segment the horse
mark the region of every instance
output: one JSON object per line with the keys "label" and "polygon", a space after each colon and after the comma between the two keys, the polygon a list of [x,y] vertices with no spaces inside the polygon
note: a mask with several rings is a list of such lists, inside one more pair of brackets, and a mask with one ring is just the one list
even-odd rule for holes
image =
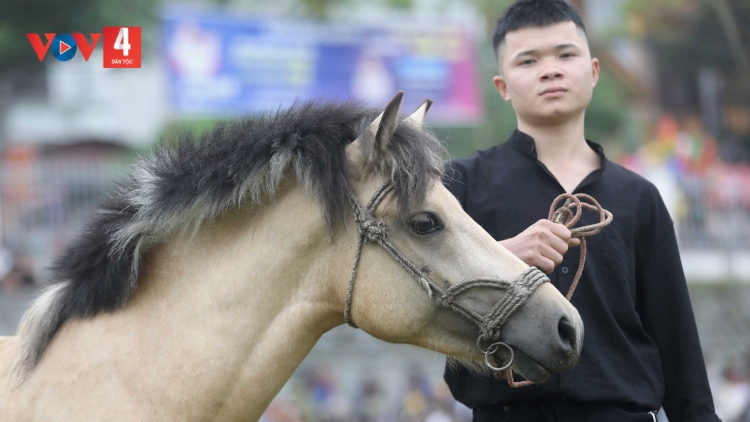
{"label": "horse", "polygon": [[16,336],[0,338],[0,421],[256,421],[323,334],[345,322],[387,342],[414,345],[449,356],[452,363],[487,372],[487,366],[510,360],[513,370],[536,383],[573,367],[579,358],[584,328],[576,309],[540,274],[501,246],[466,214],[443,184],[445,151],[440,141],[422,126],[431,102],[426,100],[413,114],[401,119],[401,92],[381,111],[352,102],[301,101],[287,108],[222,123],[198,137],[188,133],[164,141],[151,155],[138,157],[129,177],[98,207],[87,227],[53,263],[55,282],[42,291],[24,315]]}

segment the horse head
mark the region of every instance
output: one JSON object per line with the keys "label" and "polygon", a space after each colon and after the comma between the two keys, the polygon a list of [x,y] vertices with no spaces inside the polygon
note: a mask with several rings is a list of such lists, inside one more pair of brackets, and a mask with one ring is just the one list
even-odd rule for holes
{"label": "horse head", "polygon": [[[409,160],[401,156],[405,142],[437,143],[422,125],[431,102],[426,100],[410,117],[400,121],[399,112],[402,96],[400,92],[386,108],[346,149],[356,224],[348,226],[362,241],[361,251],[354,259],[359,261],[349,280],[345,304],[347,321],[376,337],[389,342],[413,344],[454,357],[475,368],[482,368],[473,362],[483,362],[482,348],[494,342],[501,342],[511,347],[494,347],[495,361],[509,362],[512,348],[514,370],[533,382],[545,381],[550,375],[571,369],[578,360],[583,338],[583,325],[577,310],[546,279],[504,248],[465,213],[460,204],[440,182],[440,171],[396,168]],[[399,140],[393,142],[398,127]]]}

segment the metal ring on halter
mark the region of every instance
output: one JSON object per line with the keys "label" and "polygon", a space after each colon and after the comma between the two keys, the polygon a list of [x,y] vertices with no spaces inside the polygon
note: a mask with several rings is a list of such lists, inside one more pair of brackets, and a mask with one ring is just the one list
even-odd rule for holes
{"label": "metal ring on halter", "polygon": [[493,344],[485,350],[480,345],[481,340],[482,342],[482,335],[481,335],[477,337],[476,345],[477,347],[481,353],[485,354],[489,352],[489,354],[493,354],[497,351],[498,347],[497,344]]}
{"label": "metal ring on halter", "polygon": [[[485,353],[485,362],[487,366],[491,369],[495,371],[504,371],[511,367],[514,361],[514,351],[510,346],[505,343],[501,342],[496,342],[489,346]],[[497,346],[503,346],[507,348],[510,352],[510,359],[508,363],[501,367],[496,367],[492,365],[489,361],[489,356],[497,351]],[[493,351],[490,353],[489,353],[491,349]]]}

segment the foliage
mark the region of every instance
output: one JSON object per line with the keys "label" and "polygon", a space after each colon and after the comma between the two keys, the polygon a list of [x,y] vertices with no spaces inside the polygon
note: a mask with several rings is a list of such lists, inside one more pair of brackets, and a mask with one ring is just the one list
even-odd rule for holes
{"label": "foliage", "polygon": [[458,158],[466,156],[474,151],[484,149],[504,141],[516,127],[516,117],[512,106],[501,98],[495,89],[491,79],[497,74],[497,66],[494,54],[489,42],[483,42],[479,50],[480,64],[480,84],[484,106],[484,120],[480,125],[472,127],[434,127],[433,131],[438,138],[445,141],[449,153],[452,158]]}
{"label": "foliage", "polygon": [[629,110],[629,93],[626,87],[609,71],[604,63],[601,67],[600,78],[589,106],[587,110],[585,132],[587,138],[598,142],[620,137],[628,118]]}
{"label": "foliage", "polygon": [[300,0],[300,4],[306,14],[316,17],[325,17],[332,8],[336,6],[341,6],[346,4],[350,2],[350,0]]}
{"label": "foliage", "polygon": [[[750,57],[750,2],[743,0],[630,0],[627,10],[644,18],[647,24],[649,38],[655,47],[660,69],[666,74],[683,73],[693,73],[700,67],[718,67],[730,74],[741,71],[736,51],[733,52],[731,38],[738,43],[745,58]],[[724,9],[728,14],[721,14]]]}
{"label": "foliage", "polygon": [[[660,74],[660,79],[678,85],[680,94],[662,98],[662,103],[674,112],[698,115],[702,112],[701,100],[697,80],[702,69],[716,70],[722,79],[721,100],[724,107],[740,110],[750,110],[750,44],[750,3],[746,0],[630,0],[627,10],[644,18],[647,26],[647,39],[651,46]],[[736,140],[744,141],[745,148],[750,149],[750,133],[738,134],[729,133],[730,128],[718,128],[719,141],[737,136]]]}

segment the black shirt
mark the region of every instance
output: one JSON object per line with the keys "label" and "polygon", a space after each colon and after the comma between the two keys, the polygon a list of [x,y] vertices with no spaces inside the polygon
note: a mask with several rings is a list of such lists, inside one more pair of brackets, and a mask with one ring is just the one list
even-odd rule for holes
{"label": "black shirt", "polygon": [[[717,421],[694,318],[671,219],[655,185],[605,158],[601,145],[586,141],[601,156],[601,168],[589,174],[573,192],[591,195],[615,216],[613,222],[600,233],[587,239],[588,250],[583,274],[572,300],[584,323],[585,334],[580,360],[574,368],[539,385],[516,389],[492,377],[480,378],[466,370],[446,368],[445,379],[456,399],[472,408],[528,401],[559,401],[615,404],[629,409],[656,410],[663,406],[671,422]],[[539,220],[546,218],[552,201],[566,190],[537,158],[534,138],[516,130],[507,142],[451,162],[446,170],[445,183],[471,217],[498,241],[514,237]],[[578,267],[580,247],[568,249],[562,262],[549,276],[551,283],[564,294],[569,288]],[[585,211],[578,226],[600,222],[597,213]]]}

